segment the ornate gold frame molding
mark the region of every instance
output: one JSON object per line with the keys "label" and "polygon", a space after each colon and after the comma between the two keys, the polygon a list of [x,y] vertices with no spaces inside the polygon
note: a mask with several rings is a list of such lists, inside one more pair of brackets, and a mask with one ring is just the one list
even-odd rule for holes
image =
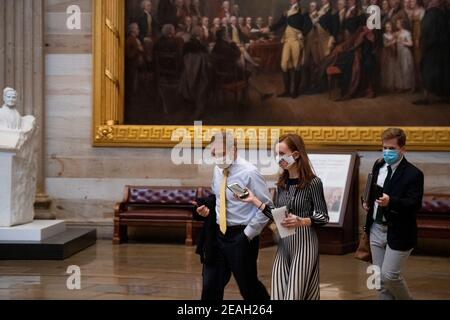
{"label": "ornate gold frame molding", "polygon": [[[270,143],[270,137],[277,134],[298,133],[304,138],[309,148],[320,149],[337,149],[376,150],[380,148],[380,136],[385,127],[253,127],[245,126],[209,127],[205,126],[201,130],[194,130],[194,126],[143,126],[123,125],[124,119],[124,65],[125,29],[124,22],[125,0],[94,0],[93,4],[94,8],[94,27],[93,46],[94,50],[93,133],[93,146],[98,147],[172,147],[180,143],[183,137],[202,139],[207,143],[212,132],[226,128],[236,130],[241,141],[247,141],[251,138],[257,138]],[[408,135],[408,150],[450,151],[450,127],[403,127]]]}

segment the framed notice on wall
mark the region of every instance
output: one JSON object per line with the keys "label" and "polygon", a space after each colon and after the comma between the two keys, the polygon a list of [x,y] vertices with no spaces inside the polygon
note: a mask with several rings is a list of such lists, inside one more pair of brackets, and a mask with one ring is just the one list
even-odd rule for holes
{"label": "framed notice on wall", "polygon": [[348,193],[351,181],[351,174],[353,170],[354,162],[352,154],[311,154],[309,156],[316,174],[323,181],[325,199],[327,203],[328,211],[330,219],[329,223],[342,225],[346,207],[346,202],[348,198]]}
{"label": "framed notice on wall", "polygon": [[319,244],[320,252],[324,254],[344,254],[352,252],[356,249],[358,238],[358,198],[359,192],[358,188],[359,176],[359,159],[356,153],[348,152],[349,153],[341,152],[317,153],[312,152],[309,156],[314,170],[316,174],[323,182],[325,200],[327,204],[328,212],[330,219],[327,225],[317,229],[319,240]]}

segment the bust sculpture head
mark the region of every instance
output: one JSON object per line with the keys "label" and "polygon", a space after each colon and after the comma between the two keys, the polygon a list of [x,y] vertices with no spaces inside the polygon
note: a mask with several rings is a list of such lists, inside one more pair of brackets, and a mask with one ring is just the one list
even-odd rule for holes
{"label": "bust sculpture head", "polygon": [[22,118],[20,114],[15,107],[16,107],[17,99],[18,94],[15,89],[8,87],[3,90],[3,104],[0,110],[0,129],[22,130]]}
{"label": "bust sculpture head", "polygon": [[36,124],[34,116],[28,116],[22,117],[17,108],[18,93],[15,89],[8,87],[3,90],[3,103],[0,108],[0,148],[7,149],[20,149],[25,142],[31,137],[35,130]]}
{"label": "bust sculpture head", "polygon": [[4,106],[5,106],[11,109],[15,108],[17,100],[17,91],[12,88],[8,87],[4,89],[3,94],[3,98]]}

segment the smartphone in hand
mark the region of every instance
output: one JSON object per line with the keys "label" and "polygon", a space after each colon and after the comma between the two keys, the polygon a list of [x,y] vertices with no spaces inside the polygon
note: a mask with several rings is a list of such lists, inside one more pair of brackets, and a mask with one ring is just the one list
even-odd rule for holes
{"label": "smartphone in hand", "polygon": [[206,203],[203,198],[197,198],[195,199],[196,207],[197,208],[201,207],[205,205],[206,207]]}
{"label": "smartphone in hand", "polygon": [[244,199],[249,196],[249,193],[247,189],[240,186],[240,185],[236,183],[234,184],[228,185],[227,188],[241,199]]}

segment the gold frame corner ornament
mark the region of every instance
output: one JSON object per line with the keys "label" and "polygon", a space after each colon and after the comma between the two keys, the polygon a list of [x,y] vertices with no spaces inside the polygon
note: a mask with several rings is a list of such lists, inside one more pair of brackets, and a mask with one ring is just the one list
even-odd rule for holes
{"label": "gold frame corner ornament", "polygon": [[[94,15],[93,50],[94,77],[93,86],[93,147],[158,147],[165,148],[172,147],[180,143],[182,139],[182,133],[190,138],[201,136],[206,144],[205,140],[213,130],[233,129],[242,132],[239,139],[248,142],[250,138],[255,137],[259,139],[268,137],[273,133],[281,135],[288,133],[296,133],[302,136],[309,148],[320,149],[374,150],[380,149],[380,136],[385,127],[325,127],[321,126],[297,127],[268,127],[242,126],[202,127],[199,134],[193,126],[166,126],[162,125],[154,126],[124,125],[124,62],[125,44],[125,0],[95,0],[93,4]],[[450,127],[439,127],[403,127],[408,137],[408,150],[439,151],[450,151]]]}

